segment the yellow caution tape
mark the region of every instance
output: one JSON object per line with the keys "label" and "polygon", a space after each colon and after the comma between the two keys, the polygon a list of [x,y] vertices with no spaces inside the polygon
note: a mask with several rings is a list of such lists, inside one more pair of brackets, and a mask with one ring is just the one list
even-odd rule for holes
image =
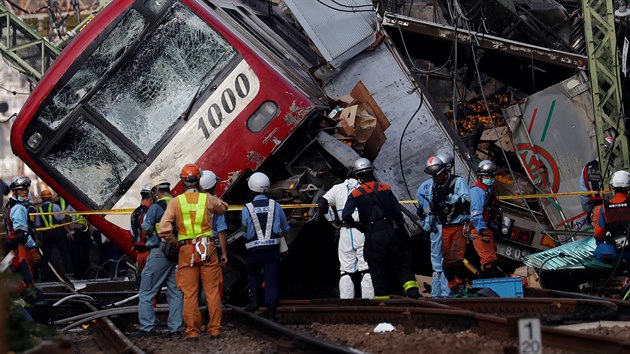
{"label": "yellow caution tape", "polygon": [[[606,190],[604,191],[598,191],[568,192],[541,194],[511,195],[507,195],[497,196],[501,200],[528,199],[550,198],[587,195],[602,194],[608,194],[613,192],[610,190]],[[40,213],[38,212],[30,213],[30,215],[57,215],[61,214],[66,215],[118,215],[131,214],[136,208],[123,208],[122,209],[100,210],[64,212],[46,212]],[[305,203],[301,204],[283,204],[281,205],[283,209],[297,209],[318,207],[318,204],[310,203]],[[228,211],[241,211],[244,207],[244,205],[228,205]],[[400,204],[417,204],[418,200],[401,200]]]}

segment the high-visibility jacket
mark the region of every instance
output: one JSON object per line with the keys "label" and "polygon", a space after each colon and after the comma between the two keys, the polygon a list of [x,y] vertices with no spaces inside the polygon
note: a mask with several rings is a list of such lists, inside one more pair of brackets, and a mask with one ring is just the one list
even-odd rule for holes
{"label": "high-visibility jacket", "polygon": [[276,245],[280,245],[282,235],[273,232],[273,224],[276,202],[271,199],[262,200],[255,200],[252,202],[246,204],[245,206],[250,214],[254,228],[256,239],[250,240],[246,243],[246,249]]}
{"label": "high-visibility jacket", "polygon": [[189,195],[192,193],[185,193],[176,197],[179,203],[182,215],[181,214],[184,228],[178,230],[178,240],[194,239],[200,237],[212,237],[213,234],[211,221],[208,221],[207,199],[208,195],[205,193],[198,193],[198,199],[196,204],[189,203],[185,195]]}
{"label": "high-visibility jacket", "polygon": [[[45,227],[50,227],[59,223],[56,220],[53,216],[53,215],[48,214],[50,215],[40,215],[41,219],[43,222]],[[44,202],[38,209],[39,213],[44,213],[44,206],[48,207],[46,212],[51,213],[53,212],[53,203],[51,202]]]}

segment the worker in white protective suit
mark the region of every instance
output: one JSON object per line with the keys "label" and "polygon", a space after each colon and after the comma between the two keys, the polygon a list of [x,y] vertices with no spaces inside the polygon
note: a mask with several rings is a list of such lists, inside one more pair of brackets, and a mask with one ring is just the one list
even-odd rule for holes
{"label": "worker in white protective suit", "polygon": [[[341,183],[335,185],[319,199],[319,213],[321,219],[325,218],[333,223],[335,227],[339,228],[338,255],[340,266],[339,292],[342,299],[349,298],[374,298],[374,290],[371,277],[367,263],[364,258],[363,253],[365,237],[364,234],[355,228],[349,228],[341,220],[341,214],[348,198],[352,191],[360,185],[359,181],[350,175],[346,180]],[[355,210],[353,218],[358,221],[358,212]]]}

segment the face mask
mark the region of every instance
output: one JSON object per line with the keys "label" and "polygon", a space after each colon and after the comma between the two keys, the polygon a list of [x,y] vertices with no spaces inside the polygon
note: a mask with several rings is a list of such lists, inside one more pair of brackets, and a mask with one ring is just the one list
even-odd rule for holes
{"label": "face mask", "polygon": [[495,180],[494,178],[482,178],[482,183],[487,186],[490,186],[494,184]]}
{"label": "face mask", "polygon": [[16,199],[21,202],[26,202],[27,200],[27,199],[21,196],[20,196]]}

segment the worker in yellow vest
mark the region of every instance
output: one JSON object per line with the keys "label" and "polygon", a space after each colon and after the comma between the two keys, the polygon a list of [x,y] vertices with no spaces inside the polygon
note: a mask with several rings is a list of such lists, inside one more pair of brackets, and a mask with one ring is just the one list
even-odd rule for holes
{"label": "worker in yellow vest", "polygon": [[220,263],[213,238],[212,224],[213,214],[223,215],[227,210],[227,204],[219,198],[204,192],[199,185],[202,173],[199,167],[193,164],[186,164],[182,169],[180,176],[185,192],[175,198],[169,203],[159,224],[159,236],[173,245],[179,245],[179,253],[177,269],[177,285],[184,295],[183,314],[186,339],[196,339],[200,336],[201,318],[198,303],[199,284],[200,279],[206,294],[208,311],[210,320],[207,327],[207,331],[213,339],[220,336],[220,326],[222,314],[219,288],[221,276],[221,270]]}

